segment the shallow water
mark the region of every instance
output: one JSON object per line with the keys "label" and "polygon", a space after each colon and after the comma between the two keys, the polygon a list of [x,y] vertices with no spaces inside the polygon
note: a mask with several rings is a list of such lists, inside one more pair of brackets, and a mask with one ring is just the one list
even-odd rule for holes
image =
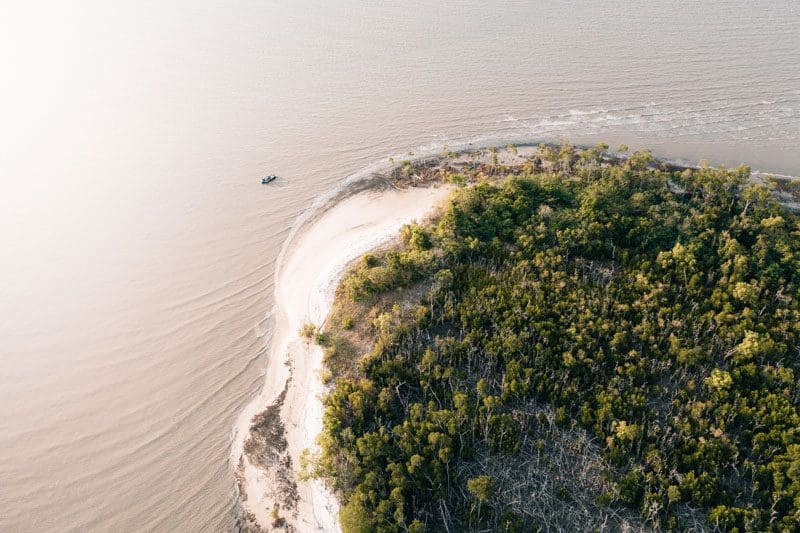
{"label": "shallow water", "polygon": [[[645,2],[509,2],[489,9],[485,2],[407,2],[398,7],[303,1],[288,7],[272,2],[94,2],[83,0],[61,6],[27,2],[7,6],[0,22],[0,118],[0,448],[0,530],[230,530],[235,496],[228,453],[235,416],[261,386],[271,325],[273,263],[295,219],[317,195],[390,155],[440,151],[443,146],[557,138],[645,147],[670,158],[733,165],[743,161],[762,171],[800,175],[800,7],[795,1]],[[273,172],[282,178],[265,188],[258,179]]]}

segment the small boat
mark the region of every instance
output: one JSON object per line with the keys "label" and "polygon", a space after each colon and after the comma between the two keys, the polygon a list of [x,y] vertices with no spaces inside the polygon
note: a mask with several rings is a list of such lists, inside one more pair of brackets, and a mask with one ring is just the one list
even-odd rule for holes
{"label": "small boat", "polygon": [[275,175],[269,175],[263,178],[262,177],[261,183],[263,184],[267,184],[277,179],[277,176]]}

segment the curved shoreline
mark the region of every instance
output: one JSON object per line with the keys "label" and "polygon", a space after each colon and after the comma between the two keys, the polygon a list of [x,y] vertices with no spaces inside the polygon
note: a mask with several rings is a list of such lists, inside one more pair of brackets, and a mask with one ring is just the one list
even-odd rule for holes
{"label": "curved shoreline", "polygon": [[[361,255],[393,238],[404,223],[423,218],[446,193],[446,188],[413,187],[397,190],[388,176],[399,166],[392,157],[373,164],[344,181],[340,187],[318,197],[294,224],[278,256],[275,277],[275,322],[263,388],[258,395],[240,414],[234,427],[231,455],[240,494],[241,517],[238,526],[244,531],[291,527],[295,530],[338,531],[338,502],[320,480],[298,480],[302,452],[316,447],[316,438],[322,428],[322,396],[326,389],[319,377],[322,366],[322,349],[301,338],[297,331],[307,321],[321,327],[328,315],[335,290],[346,266]],[[455,147],[455,160],[477,162],[487,158],[487,147],[464,142]],[[407,154],[407,159],[412,163],[441,162],[443,158],[430,146]],[[502,164],[517,158],[517,152],[499,148],[496,152]],[[517,145],[523,158],[535,151],[537,144],[531,141]],[[688,167],[681,161],[655,158],[671,166]],[[751,174],[755,179],[766,174],[756,171]],[[252,440],[257,433],[262,433],[260,440]],[[279,507],[276,513],[271,510],[277,502]],[[262,458],[253,462],[254,453]]]}
{"label": "curved shoreline", "polygon": [[[394,237],[404,223],[425,217],[448,192],[446,187],[381,191],[369,190],[352,195],[319,214],[297,239],[276,272],[276,322],[263,389],[236,420],[232,451],[245,519],[243,529],[269,528],[273,522],[293,527],[298,530],[338,531],[338,502],[320,480],[297,480],[303,449],[314,449],[316,437],[322,429],[322,395],[326,389],[318,376],[322,366],[322,349],[300,337],[297,330],[307,321],[321,326],[328,314],[336,286],[347,265],[362,254]],[[256,417],[270,426],[271,443],[264,438],[253,440],[252,423]],[[277,515],[271,511],[277,502],[280,506]]]}

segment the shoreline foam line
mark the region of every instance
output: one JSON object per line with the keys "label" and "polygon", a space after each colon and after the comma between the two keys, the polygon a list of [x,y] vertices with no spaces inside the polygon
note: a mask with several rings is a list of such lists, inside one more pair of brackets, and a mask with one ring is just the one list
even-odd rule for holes
{"label": "shoreline foam line", "polygon": [[[348,197],[316,216],[311,224],[304,224],[304,231],[296,239],[276,273],[276,321],[264,385],[260,394],[239,416],[234,432],[233,456],[237,477],[241,486],[241,505],[265,529],[275,520],[271,510],[276,502],[280,505],[279,516],[298,530],[338,531],[338,501],[320,480],[298,480],[296,475],[300,468],[300,457],[304,449],[316,447],[316,438],[322,428],[322,396],[325,390],[319,375],[322,365],[322,349],[300,337],[298,330],[306,322],[322,325],[330,309],[336,287],[347,265],[364,253],[395,237],[402,225],[425,217],[448,194],[448,189],[443,187],[361,192]],[[265,454],[267,466],[254,464],[245,452],[252,419],[273,404],[272,412],[280,412],[279,430],[285,438],[285,443],[265,443],[269,448]],[[296,491],[297,505],[287,509],[286,490]],[[291,475],[294,486],[285,479],[287,471]]]}

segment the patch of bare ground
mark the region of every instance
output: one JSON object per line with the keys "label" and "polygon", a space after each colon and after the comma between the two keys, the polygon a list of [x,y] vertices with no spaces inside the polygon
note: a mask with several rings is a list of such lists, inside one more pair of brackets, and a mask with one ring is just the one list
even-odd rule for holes
{"label": "patch of bare ground", "polygon": [[[614,468],[602,458],[601,447],[585,430],[577,427],[561,427],[556,424],[553,409],[532,403],[512,413],[527,429],[522,435],[519,451],[515,453],[497,454],[476,448],[474,460],[459,463],[451,489],[458,493],[457,501],[473,502],[467,512],[467,517],[481,513],[466,489],[468,480],[488,474],[494,481],[495,490],[491,499],[481,505],[494,507],[499,520],[509,511],[522,517],[528,531],[609,531],[636,532],[660,530],[660,526],[641,517],[637,512],[622,504],[616,484],[612,481]],[[685,531],[712,531],[702,511],[686,507],[678,511]],[[456,518],[461,513],[451,513],[445,507],[441,511],[441,520],[450,531],[470,529],[470,524]],[[497,523],[496,528],[502,528],[503,524]]]}
{"label": "patch of bare ground", "polygon": [[238,492],[238,499],[242,502],[246,502],[248,497],[246,487],[246,483],[244,475],[244,470],[245,466],[243,457],[240,457],[239,462],[235,470],[234,475],[237,484]]}
{"label": "patch of bare ground", "polygon": [[235,533],[264,533],[265,531],[280,532],[292,532],[296,530],[288,523],[284,517],[280,516],[277,504],[271,512],[271,522],[268,530],[266,530],[258,524],[257,520],[254,514],[250,512],[246,512],[238,518],[235,528]]}
{"label": "patch of bare ground", "polygon": [[[281,419],[280,414],[288,390],[290,379],[277,399],[263,411],[254,417],[251,425],[249,437],[244,445],[244,452],[250,462],[259,466],[272,477],[271,482],[272,496],[274,501],[282,503],[276,505],[272,512],[273,517],[272,530],[289,531],[290,527],[279,514],[281,509],[296,515],[299,496],[297,484],[294,478],[291,456],[289,454],[284,425]],[[247,497],[246,493],[242,492],[242,500],[246,501]],[[243,484],[240,479],[240,493]]]}
{"label": "patch of bare ground", "polygon": [[241,516],[237,520],[234,530],[237,533],[263,533],[264,530],[258,524],[255,516],[250,512],[243,512]]}
{"label": "patch of bare ground", "polygon": [[[345,284],[341,283],[337,288],[333,305],[321,332],[316,334],[315,340],[323,347],[326,383],[333,377],[353,377],[357,375],[359,361],[365,355],[370,353],[378,336],[376,322],[382,314],[393,312],[399,317],[411,314],[433,285],[431,280],[427,279],[406,287],[396,289],[362,300],[354,301],[346,294]],[[361,259],[350,263],[343,279],[358,268]],[[378,255],[381,250],[396,248],[399,244],[395,242],[374,252]]]}
{"label": "patch of bare ground", "polygon": [[538,148],[530,146],[516,147],[509,147],[500,149],[488,148],[458,152],[445,152],[439,156],[411,161],[402,161],[392,169],[387,177],[396,188],[427,187],[440,183],[452,183],[463,185],[497,177],[520,174],[525,171],[545,171],[553,169],[553,164],[538,157]]}

